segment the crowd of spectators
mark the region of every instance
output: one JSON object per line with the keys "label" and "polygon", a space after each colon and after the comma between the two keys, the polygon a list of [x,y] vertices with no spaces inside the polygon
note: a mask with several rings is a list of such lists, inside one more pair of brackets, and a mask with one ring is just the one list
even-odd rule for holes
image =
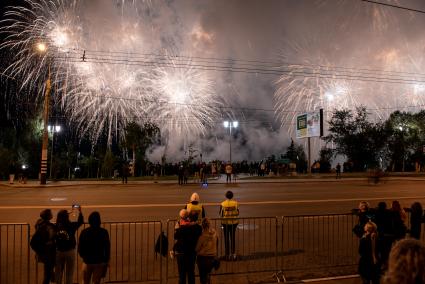
{"label": "crowd of spectators", "polygon": [[[400,259],[406,264],[413,264],[419,260],[425,259],[425,247],[418,241],[412,240],[419,240],[421,235],[421,224],[425,222],[422,206],[419,202],[414,202],[410,208],[403,208],[398,200],[391,202],[391,207],[387,208],[386,202],[379,202],[377,208],[372,208],[367,201],[360,202],[358,209],[354,209],[352,212],[358,216],[358,221],[352,232],[360,238],[359,245],[359,253],[360,257],[359,261],[358,272],[362,279],[363,283],[380,283],[383,275],[387,275],[383,278],[384,283],[425,283],[423,282],[414,282],[394,281],[394,277],[404,277],[402,272],[394,268],[400,266]],[[419,252],[410,252],[412,255],[402,256],[401,254],[406,253],[413,248],[417,248]],[[422,272],[417,276],[420,280],[425,277],[424,273],[425,269],[420,268]],[[399,242],[411,239],[406,243],[407,248],[402,249],[403,245]],[[408,220],[408,212],[410,212],[410,223]],[[414,254],[417,259],[412,259]],[[411,267],[414,269],[420,269],[417,267]],[[406,226],[409,222],[411,227]],[[415,255],[419,253],[422,255]]]}

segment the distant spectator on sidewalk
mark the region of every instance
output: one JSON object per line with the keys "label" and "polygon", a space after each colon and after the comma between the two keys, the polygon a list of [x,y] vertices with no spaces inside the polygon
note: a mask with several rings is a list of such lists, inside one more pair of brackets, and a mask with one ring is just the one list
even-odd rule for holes
{"label": "distant spectator on sidewalk", "polygon": [[421,227],[424,222],[423,210],[422,206],[420,202],[414,202],[409,210],[410,212],[410,237],[414,238],[418,240],[419,240],[421,235]]}
{"label": "distant spectator on sidewalk", "polygon": [[178,183],[179,185],[183,185],[184,181],[184,168],[183,164],[180,163],[179,167],[178,168]]}
{"label": "distant spectator on sidewalk", "polygon": [[189,171],[189,167],[187,166],[186,166],[185,165],[184,170],[183,183],[186,184],[188,183],[189,173],[190,175]]}
{"label": "distant spectator on sidewalk", "polygon": [[336,167],[336,179],[341,178],[341,166],[339,162]]}
{"label": "distant spectator on sidewalk", "polygon": [[228,162],[225,168],[226,176],[226,183],[231,183],[232,181],[232,173],[233,169],[231,164],[229,163],[231,162]]}
{"label": "distant spectator on sidewalk", "polygon": [[198,194],[196,192],[192,194],[190,198],[190,201],[185,207],[189,213],[189,214],[195,216],[195,214],[197,219],[194,221],[197,222],[200,224],[203,218],[205,218],[206,214],[205,210],[203,206],[200,202],[200,198]]}
{"label": "distant spectator on sidewalk", "polygon": [[214,266],[214,261],[217,256],[218,246],[218,237],[216,232],[211,226],[210,222],[208,218],[204,218],[202,222],[202,233],[198,240],[196,247],[197,258],[197,262],[201,284],[210,284],[210,274]]}
{"label": "distant spectator on sidewalk", "polygon": [[36,222],[35,227],[36,231],[34,235],[37,235],[37,237],[33,236],[31,240],[31,247],[35,250],[37,257],[38,262],[42,262],[44,266],[43,284],[49,284],[53,279],[53,272],[55,264],[56,252],[55,238],[56,234],[56,226],[49,221],[54,217],[50,209],[46,209],[40,212],[40,219]]}
{"label": "distant spectator on sidewalk", "polygon": [[[195,270],[196,252],[195,248],[198,240],[202,232],[201,226],[192,219],[187,222],[184,212],[181,211],[181,215],[183,220],[181,220],[175,230],[174,237],[175,243],[173,247],[174,254],[177,260],[178,269],[179,277],[179,284],[195,284]],[[192,213],[191,216],[195,216],[195,213]]]}
{"label": "distant spectator on sidewalk", "polygon": [[14,182],[15,177],[16,173],[16,165],[14,161],[11,161],[9,165],[9,184],[13,184]]}
{"label": "distant spectator on sidewalk", "polygon": [[403,239],[396,243],[391,250],[388,267],[388,270],[384,277],[383,282],[385,284],[410,284],[425,283],[425,246],[420,241],[413,239]]}
{"label": "distant spectator on sidewalk", "polygon": [[123,162],[122,167],[122,182],[123,184],[127,184],[128,180],[129,172],[129,167],[127,163],[128,162]]}
{"label": "distant spectator on sidewalk", "polygon": [[75,236],[76,232],[80,226],[84,223],[83,215],[81,211],[81,207],[78,207],[79,214],[77,222],[71,222],[69,218],[69,214],[67,210],[62,210],[58,212],[56,222],[57,231],[56,236],[56,255],[55,278],[56,283],[62,283],[62,278],[65,271],[65,284],[72,284],[76,257],[76,240]]}
{"label": "distant spectator on sidewalk", "polygon": [[105,277],[110,258],[110,242],[108,230],[101,228],[101,220],[99,212],[96,211],[91,213],[88,219],[90,226],[82,231],[79,239],[78,248],[78,252],[83,261],[83,284],[90,284],[91,278],[94,284],[100,284],[101,279]]}
{"label": "distant spectator on sidewalk", "polygon": [[359,248],[359,252],[360,258],[358,268],[359,275],[360,275],[364,284],[379,284],[380,272],[380,264],[378,252],[378,239],[377,228],[376,224],[372,222],[369,222],[365,225],[364,230],[365,232],[363,236],[360,240]]}
{"label": "distant spectator on sidewalk", "polygon": [[227,191],[225,195],[226,200],[221,203],[220,211],[219,213],[222,220],[222,224],[224,236],[225,248],[225,255],[226,259],[236,259],[236,230],[239,222],[237,218],[239,215],[239,211],[238,202],[233,199],[233,191]]}

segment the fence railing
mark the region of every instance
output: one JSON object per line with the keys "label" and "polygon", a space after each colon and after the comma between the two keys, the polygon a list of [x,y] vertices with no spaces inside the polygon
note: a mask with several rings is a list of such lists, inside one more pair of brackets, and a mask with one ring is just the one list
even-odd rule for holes
{"label": "fence railing", "polygon": [[[222,258],[220,269],[212,273],[217,275],[230,274],[243,274],[261,272],[273,272],[279,274],[286,274],[293,271],[306,271],[321,270],[325,271],[329,268],[348,267],[354,271],[358,258],[358,238],[352,233],[352,229],[357,222],[357,216],[350,214],[330,214],[326,215],[310,215],[275,217],[239,218],[239,223],[236,230],[236,260],[230,260]],[[176,260],[155,254],[154,249],[156,240],[161,232],[165,231],[169,241],[168,250],[172,249],[174,242],[173,237],[176,220],[168,220],[167,222],[155,221],[127,222],[106,222],[101,225],[109,231],[111,243],[111,259],[105,283],[145,282],[165,283],[178,277]],[[0,283],[15,283],[19,284],[40,283],[43,275],[41,266],[36,263],[34,254],[29,245],[30,236],[34,233],[34,227],[27,224],[0,224]],[[219,235],[219,256],[224,256],[225,249],[221,218],[214,219],[210,222]],[[81,267],[83,263],[78,256],[74,277],[74,283],[82,283]],[[77,242],[80,233],[86,224],[77,232]]]}
{"label": "fence railing", "polygon": [[29,243],[30,233],[30,226],[27,224],[10,224],[0,223],[0,283],[14,283],[18,284],[23,283],[29,283],[31,275],[30,271],[31,267],[30,266],[31,262],[29,257],[30,253]]}
{"label": "fence railing", "polygon": [[[221,257],[221,262],[220,269],[212,274],[241,274],[270,271],[275,272],[278,268],[278,245],[279,219],[276,217],[258,217],[256,218],[239,218],[239,223],[237,227],[235,235],[236,253],[236,260],[225,259]],[[225,256],[225,248],[222,224],[222,219],[218,218],[210,219],[212,228],[214,228],[218,234],[219,238],[218,249],[218,255]],[[168,257],[167,261],[165,278],[168,279],[178,278],[177,262]],[[169,242],[169,248],[171,249],[174,243],[173,236],[176,220],[168,220],[166,225]]]}

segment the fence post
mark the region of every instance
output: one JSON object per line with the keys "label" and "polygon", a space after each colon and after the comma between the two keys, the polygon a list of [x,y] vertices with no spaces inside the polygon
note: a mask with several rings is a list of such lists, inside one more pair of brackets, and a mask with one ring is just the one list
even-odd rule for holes
{"label": "fence post", "polygon": [[28,243],[27,252],[27,283],[30,284],[30,255],[31,251],[30,244],[30,226],[31,225],[27,224],[27,245]]}

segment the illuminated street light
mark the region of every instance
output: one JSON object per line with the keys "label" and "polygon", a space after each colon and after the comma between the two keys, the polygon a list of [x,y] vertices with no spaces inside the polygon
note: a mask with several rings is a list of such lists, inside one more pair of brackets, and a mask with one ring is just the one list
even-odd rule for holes
{"label": "illuminated street light", "polygon": [[228,121],[224,121],[223,124],[225,128],[229,128],[229,154],[230,158],[229,160],[231,164],[232,162],[232,148],[231,144],[232,138],[232,128],[237,128],[238,126],[238,121],[234,121],[230,122]]}

